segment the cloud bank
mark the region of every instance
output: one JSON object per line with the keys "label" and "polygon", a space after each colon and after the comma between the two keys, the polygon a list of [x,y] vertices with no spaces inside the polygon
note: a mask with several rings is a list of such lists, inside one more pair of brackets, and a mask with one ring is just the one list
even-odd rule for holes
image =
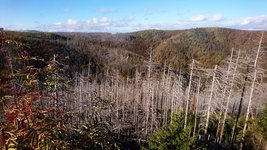
{"label": "cloud bank", "polygon": [[[267,15],[253,16],[248,17],[238,20],[230,20],[224,16],[220,14],[215,14],[210,16],[198,15],[192,16],[186,19],[174,20],[173,22],[153,23],[140,23],[135,16],[127,16],[123,18],[119,19],[114,19],[107,17],[94,17],[87,20],[79,20],[71,18],[64,21],[38,26],[30,29],[42,31],[57,32],[110,32],[114,33],[119,32],[128,32],[140,30],[151,29],[173,30],[180,29],[184,29],[200,27],[221,27],[241,29],[252,30],[267,30]],[[14,30],[22,30],[26,28],[13,26],[10,26],[9,29]]]}
{"label": "cloud bank", "polygon": [[206,20],[206,17],[202,15],[197,15],[199,16],[193,16],[189,19],[192,21],[197,21],[195,22],[204,21]]}

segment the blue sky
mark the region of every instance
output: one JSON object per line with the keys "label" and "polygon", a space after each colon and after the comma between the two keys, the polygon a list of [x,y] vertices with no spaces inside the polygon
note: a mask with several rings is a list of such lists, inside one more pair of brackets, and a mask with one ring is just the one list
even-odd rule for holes
{"label": "blue sky", "polygon": [[166,29],[170,30],[177,29],[185,29],[199,27],[224,27],[241,29],[256,30],[262,29],[267,31],[267,0],[180,0],[107,0],[0,0],[0,27],[10,30],[29,30],[52,31],[68,31],[91,32],[128,32],[147,29]]}

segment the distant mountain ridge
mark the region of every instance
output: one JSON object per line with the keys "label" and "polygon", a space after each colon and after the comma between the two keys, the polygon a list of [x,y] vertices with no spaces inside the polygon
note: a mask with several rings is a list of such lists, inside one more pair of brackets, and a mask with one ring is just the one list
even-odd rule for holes
{"label": "distant mountain ridge", "polygon": [[[76,33],[60,32],[56,33],[38,32],[21,32],[7,31],[7,36],[11,39],[24,43],[30,47],[29,52],[31,55],[38,56],[45,59],[47,61],[52,58],[53,54],[58,54],[58,60],[64,62],[76,69],[87,64],[92,61],[95,66],[96,70],[115,69],[119,69],[123,74],[128,75],[132,72],[137,69],[141,70],[145,68],[150,53],[152,50],[153,62],[157,63],[162,66],[165,63],[170,65],[175,68],[187,68],[193,58],[204,64],[207,67],[211,67],[230,56],[231,50],[233,47],[235,49],[235,53],[240,49],[242,54],[251,53],[251,49],[255,49],[258,45],[260,37],[262,31],[250,31],[221,28],[195,28],[197,29],[177,30],[168,31],[162,30],[147,30],[135,32],[114,34],[108,33]],[[264,35],[262,46],[266,49],[267,41],[267,35]],[[267,65],[267,58],[261,63],[265,68]]]}

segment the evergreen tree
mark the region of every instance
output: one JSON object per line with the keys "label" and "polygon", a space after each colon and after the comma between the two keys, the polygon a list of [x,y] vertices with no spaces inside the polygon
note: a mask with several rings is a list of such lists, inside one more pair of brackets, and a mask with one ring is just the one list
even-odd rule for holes
{"label": "evergreen tree", "polygon": [[184,118],[181,116],[175,116],[174,115],[172,124],[169,125],[164,127],[160,130],[156,132],[148,137],[148,146],[142,149],[157,150],[171,150],[169,149],[176,150],[174,149],[181,150],[186,150],[195,149],[194,144],[196,140],[195,137],[191,137],[190,134],[192,127],[193,126],[189,125],[184,130]]}
{"label": "evergreen tree", "polygon": [[264,133],[263,133],[266,140],[267,138],[267,104],[265,104],[265,108],[264,108],[261,120],[261,122],[263,129]]}

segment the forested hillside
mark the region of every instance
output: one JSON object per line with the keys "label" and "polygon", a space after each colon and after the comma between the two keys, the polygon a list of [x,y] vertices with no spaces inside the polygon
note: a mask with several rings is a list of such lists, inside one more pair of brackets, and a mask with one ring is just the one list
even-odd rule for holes
{"label": "forested hillside", "polygon": [[266,53],[267,37],[266,33],[259,31],[249,31],[220,28],[196,28],[198,29],[167,31],[155,30],[148,30],[129,33],[86,33],[64,32],[53,33],[31,31],[27,32],[1,31],[0,68],[0,123],[0,146],[6,149],[10,148],[27,149],[189,149],[265,149],[267,144],[267,117],[265,104],[267,100],[267,57]]}
{"label": "forested hillside", "polygon": [[[65,62],[73,67],[81,65],[85,66],[91,61],[98,67],[98,71],[102,71],[107,68],[118,69],[127,76],[137,68],[142,70],[149,58],[151,50],[154,63],[162,67],[165,63],[177,69],[184,68],[188,68],[188,64],[194,59],[200,61],[206,68],[210,68],[224,60],[230,56],[232,47],[237,51],[240,49],[243,54],[252,52],[259,40],[260,32],[258,31],[247,31],[219,28],[196,28],[198,29],[172,31],[150,30],[128,33],[120,33],[116,34],[106,33],[54,33],[32,32],[7,32],[7,36],[11,39],[21,42],[30,47],[28,50],[29,54],[33,56],[40,56],[46,61],[53,56],[53,54],[59,55],[58,58],[60,62]],[[263,45],[266,45],[267,40],[263,38]],[[79,68],[71,69],[68,70],[76,70]],[[261,65],[267,64],[263,62]]]}

